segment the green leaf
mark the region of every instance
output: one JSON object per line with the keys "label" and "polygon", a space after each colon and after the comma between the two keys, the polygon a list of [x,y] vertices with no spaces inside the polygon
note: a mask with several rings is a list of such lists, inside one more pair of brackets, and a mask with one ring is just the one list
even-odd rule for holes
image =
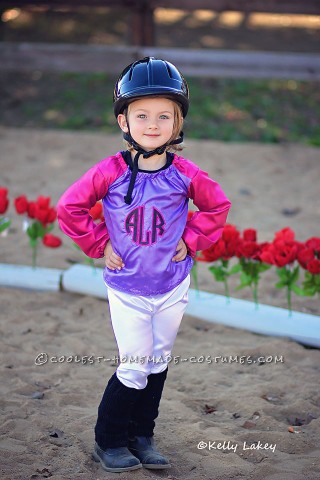
{"label": "green leaf", "polygon": [[314,287],[310,287],[310,288],[303,289],[302,292],[303,292],[302,295],[305,296],[309,296],[309,297],[313,296],[317,293],[315,288]]}
{"label": "green leaf", "polygon": [[246,265],[246,259],[244,257],[240,257],[239,262],[242,267],[245,267]]}
{"label": "green leaf", "polygon": [[239,264],[235,264],[237,265],[232,266],[230,270],[229,271],[229,275],[232,275],[240,272],[241,271],[242,271],[241,265]]}
{"label": "green leaf", "polygon": [[37,228],[35,223],[31,223],[31,225],[29,225],[26,231],[30,239],[31,240],[35,240],[37,237]]}
{"label": "green leaf", "polygon": [[290,274],[290,272],[285,268],[287,267],[280,267],[282,268],[277,268],[276,272],[280,279],[280,280],[288,282],[288,277]]}
{"label": "green leaf", "polygon": [[[305,279],[303,282],[303,286],[304,290],[310,292],[310,291],[314,292],[311,294],[315,295],[316,293],[320,293],[320,274],[314,275],[307,271],[305,273]],[[308,296],[310,296],[309,293]]]}
{"label": "green leaf", "polygon": [[300,296],[304,296],[305,294],[305,290],[296,285],[292,285],[292,291],[298,295]]}
{"label": "green leaf", "polygon": [[40,222],[36,221],[34,221],[29,226],[26,231],[31,240],[35,240],[38,238],[43,238],[44,234],[45,236],[46,231],[42,224]]}
{"label": "green leaf", "polygon": [[213,266],[209,267],[209,271],[214,275],[216,281],[225,281],[226,277],[226,275],[224,271],[223,272],[222,267],[218,267]]}
{"label": "green leaf", "polygon": [[269,270],[272,266],[273,265],[264,264],[266,263],[261,263],[259,267],[259,271],[262,272]]}
{"label": "green leaf", "polygon": [[251,286],[252,282],[252,278],[244,272],[240,275],[240,287],[239,285],[238,289],[243,288],[249,286]]}
{"label": "green leaf", "polygon": [[1,233],[7,229],[10,225],[11,224],[11,220],[7,219],[8,218],[4,218],[0,220],[0,233]]}
{"label": "green leaf", "polygon": [[291,274],[290,282],[293,284],[294,283],[296,283],[299,277],[299,270],[300,272],[299,266],[296,266],[292,273]]}

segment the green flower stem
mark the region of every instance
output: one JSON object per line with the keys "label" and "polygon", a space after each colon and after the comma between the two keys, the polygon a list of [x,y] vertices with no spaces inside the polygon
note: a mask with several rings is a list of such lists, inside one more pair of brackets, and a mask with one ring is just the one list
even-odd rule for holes
{"label": "green flower stem", "polygon": [[227,277],[225,277],[224,282],[225,295],[227,300],[226,303],[229,304],[230,302],[230,296],[229,287],[227,279]]}
{"label": "green flower stem", "polygon": [[32,268],[35,269],[36,269],[37,250],[37,242],[33,242],[35,243],[32,246]]}
{"label": "green flower stem", "polygon": [[297,283],[299,276],[299,265],[294,267],[293,265],[288,265],[277,269],[277,273],[279,277],[280,281],[276,285],[277,288],[286,288],[287,303],[288,307],[289,316],[292,316],[292,291],[297,292],[295,293],[300,294],[302,290],[298,287]]}
{"label": "green flower stem", "polygon": [[258,310],[259,305],[258,300],[258,282],[253,282],[252,287],[252,291],[255,305],[255,309]]}
{"label": "green flower stem", "polygon": [[226,299],[226,300],[227,305],[230,301],[230,297],[229,286],[228,282],[229,276],[237,272],[239,270],[234,268],[229,269],[229,260],[225,260],[221,259],[218,265],[210,265],[209,270],[213,275],[216,281],[224,283],[224,287]]}
{"label": "green flower stem", "polygon": [[198,275],[198,267],[197,262],[195,259],[191,270],[191,272],[192,278],[195,285],[196,293],[197,291],[197,296],[199,296],[199,292]]}
{"label": "green flower stem", "polygon": [[292,293],[291,286],[288,286],[287,291],[287,302],[288,306],[289,316],[290,318],[292,315]]}

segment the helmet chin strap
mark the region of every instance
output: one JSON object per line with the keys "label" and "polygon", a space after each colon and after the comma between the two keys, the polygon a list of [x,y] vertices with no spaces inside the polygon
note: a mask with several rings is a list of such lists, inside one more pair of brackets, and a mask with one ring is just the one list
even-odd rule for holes
{"label": "helmet chin strap", "polygon": [[167,146],[179,144],[183,142],[183,137],[184,135],[182,131],[180,133],[179,138],[165,144],[151,151],[147,151],[140,146],[132,137],[129,130],[129,133],[124,133],[123,136],[124,140],[128,142],[137,152],[134,158],[132,171],[129,184],[128,190],[126,195],[124,198],[126,204],[132,204],[132,195],[135,182],[139,168],[138,161],[141,154],[145,158],[149,158],[154,155],[161,155],[166,151]]}

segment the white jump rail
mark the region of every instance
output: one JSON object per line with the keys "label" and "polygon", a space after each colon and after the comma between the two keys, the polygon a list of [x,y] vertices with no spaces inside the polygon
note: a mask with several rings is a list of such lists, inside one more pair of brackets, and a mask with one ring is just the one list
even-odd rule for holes
{"label": "white jump rail", "polygon": [[5,287],[10,287],[43,291],[59,291],[61,287],[60,286],[61,279],[64,271],[60,269],[48,268],[34,268],[22,265],[0,264],[0,286]]}
{"label": "white jump rail", "polygon": [[[189,289],[189,301],[186,313],[209,322],[216,323],[265,335],[289,338],[305,345],[320,348],[320,316],[294,311],[290,316],[288,310],[272,306],[261,304],[257,308],[253,302],[239,299],[231,298],[229,304],[225,296]],[[43,268],[35,268],[18,265],[0,264],[0,286],[46,291],[56,291],[63,290],[74,293],[93,296],[107,300],[107,290],[103,280],[103,269],[77,264],[66,270]]]}

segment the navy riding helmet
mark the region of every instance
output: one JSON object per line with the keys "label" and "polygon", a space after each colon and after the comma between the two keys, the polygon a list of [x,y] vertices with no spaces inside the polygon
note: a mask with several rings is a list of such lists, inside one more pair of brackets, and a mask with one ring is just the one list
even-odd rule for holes
{"label": "navy riding helmet", "polygon": [[167,61],[150,57],[145,58],[134,62],[126,67],[121,74],[116,82],[113,99],[114,103],[114,111],[116,118],[127,107],[131,100],[149,96],[156,96],[168,98],[180,104],[183,117],[186,117],[189,106],[189,91],[187,83],[183,76],[175,66]]}

